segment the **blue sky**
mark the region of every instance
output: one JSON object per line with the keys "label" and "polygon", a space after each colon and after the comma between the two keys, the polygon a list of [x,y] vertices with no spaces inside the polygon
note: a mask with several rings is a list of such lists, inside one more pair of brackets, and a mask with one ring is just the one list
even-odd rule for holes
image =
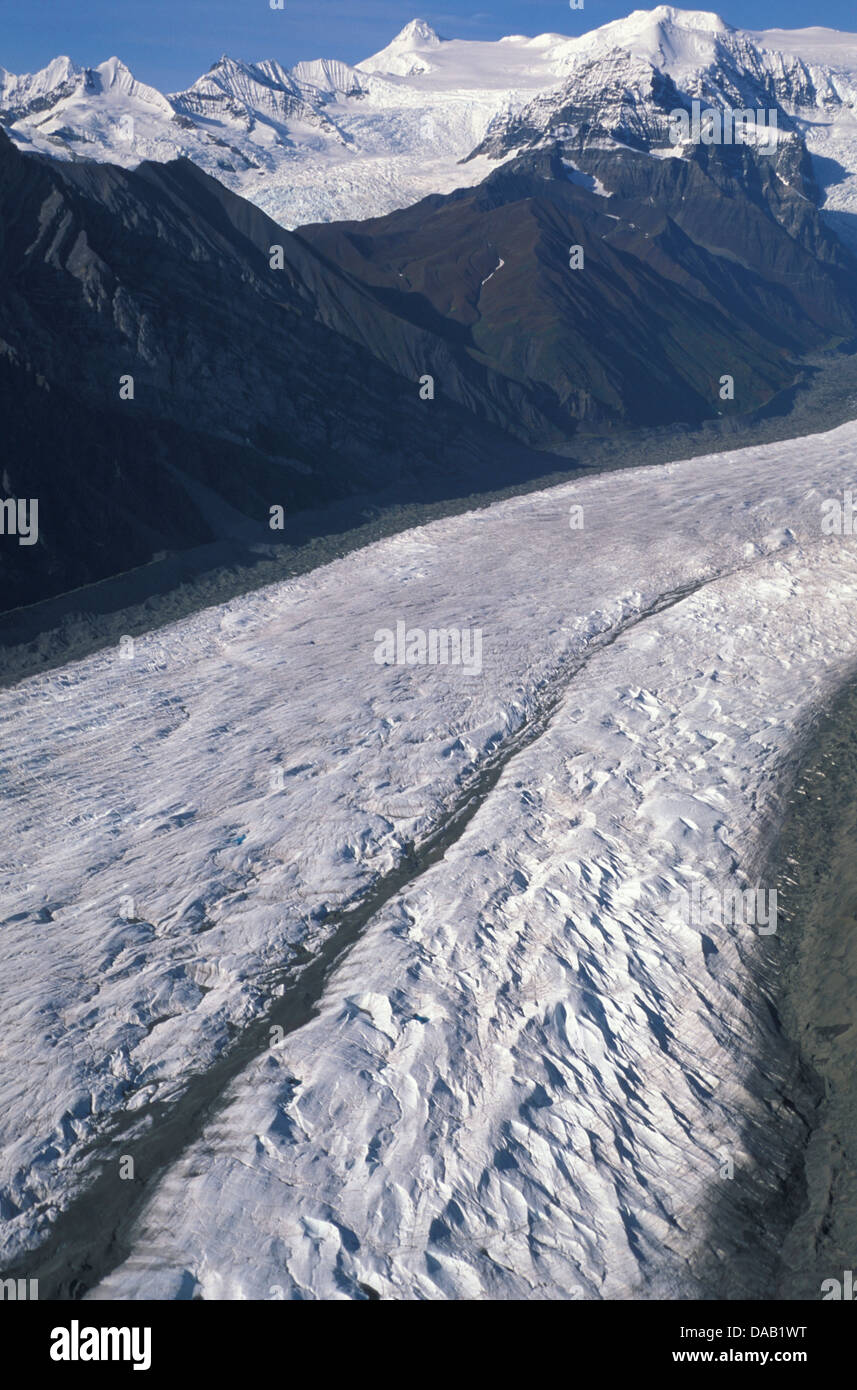
{"label": "blue sky", "polygon": [[[577,34],[637,9],[632,0],[586,0],[583,11],[571,10],[567,0],[439,0],[435,8],[426,0],[286,0],[283,11],[272,11],[268,0],[0,0],[0,65],[14,72],[34,71],[62,52],[81,64],[93,65],[116,53],[140,79],[168,91],[186,87],[223,53],[252,61],[271,56],[289,65],[299,60],[325,56],[356,62],[384,46],[413,17],[427,18],[444,37],[493,39],[509,33],[536,34],[547,31]],[[726,0],[718,10],[729,22],[746,28],[826,26],[857,31],[857,5],[851,0]]]}

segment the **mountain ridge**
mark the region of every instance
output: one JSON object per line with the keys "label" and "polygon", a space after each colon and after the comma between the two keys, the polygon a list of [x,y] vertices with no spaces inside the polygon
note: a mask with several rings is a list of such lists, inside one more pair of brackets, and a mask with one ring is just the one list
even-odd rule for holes
{"label": "mountain ridge", "polygon": [[534,123],[546,134],[556,110],[572,101],[603,121],[602,137],[615,142],[609,107],[623,108],[643,129],[649,122],[652,73],[671,79],[683,104],[700,95],[715,105],[775,101],[784,124],[799,128],[818,166],[818,179],[831,224],[857,244],[857,36],[826,29],[754,32],[733,27],[714,14],[659,5],[579,35],[510,36],[494,42],[443,39],[423,21],[413,20],[385,49],[355,65],[324,57],[287,68],[272,58],[248,63],[224,55],[187,89],[166,96],[128,76],[105,84],[102,69],[84,69],[59,58],[37,74],[19,78],[0,70],[0,120],[20,147],[66,159],[96,158],[133,167],[143,160],[188,157],[287,226],[377,216],[414,203],[424,195],[476,184],[510,153],[516,135],[530,140]]}

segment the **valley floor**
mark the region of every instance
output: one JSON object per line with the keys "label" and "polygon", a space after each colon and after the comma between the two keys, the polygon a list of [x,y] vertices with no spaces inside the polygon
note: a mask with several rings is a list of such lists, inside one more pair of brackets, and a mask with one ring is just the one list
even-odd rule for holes
{"label": "valley floor", "polygon": [[479,489],[468,496],[442,495],[429,499],[404,492],[350,498],[321,510],[287,515],[281,543],[273,546],[224,541],[154,557],[148,564],[48,600],[2,614],[0,638],[0,688],[79,659],[120,640],[122,634],[148,632],[234,598],[310,571],[374,542],[430,522],[597,473],[666,463],[824,432],[857,417],[857,351],[814,356],[795,372],[797,385],[750,418],[710,421],[696,430],[679,425],[598,436],[577,436],[567,444],[567,459],[525,451],[501,461],[492,454]]}
{"label": "valley floor", "polygon": [[[138,641],[130,660],[114,648],[2,691],[4,964],[0,984],[5,1067],[0,1092],[2,1265],[40,1272],[33,1246],[53,1229],[70,1239],[57,1288],[80,1276],[93,1297],[578,1298],[700,1294],[711,1250],[729,1250],[733,1233],[714,1227],[732,1173],[761,1172],[768,1201],[786,1186],[807,1122],[796,1059],[772,1026],[758,929],[686,912],[686,896],[757,884],[806,722],[854,668],[857,549],[853,537],[822,534],[822,503],[852,487],[857,423],[821,435],[587,479],[402,533],[299,578],[197,614]],[[389,881],[391,889],[318,985],[311,1018],[264,1039],[184,1128],[177,1124],[189,1080],[216,1068],[342,922],[339,912]],[[480,631],[481,667],[377,664],[378,632],[406,628]],[[152,1168],[87,1209],[86,1185],[134,1151],[155,1124],[168,1134]],[[442,856],[421,855],[420,844],[447,824]],[[111,1255],[99,1220],[123,1224]],[[115,1150],[104,1141],[117,1120],[124,1128]]]}

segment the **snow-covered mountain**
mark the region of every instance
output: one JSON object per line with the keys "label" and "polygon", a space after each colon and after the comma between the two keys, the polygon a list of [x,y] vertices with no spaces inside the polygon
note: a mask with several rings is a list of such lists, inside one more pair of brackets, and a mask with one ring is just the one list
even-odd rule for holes
{"label": "snow-covered mountain", "polygon": [[458,164],[484,137],[497,114],[520,109],[557,77],[552,60],[538,44],[530,53],[527,41],[509,46],[445,43],[423,22],[413,22],[385,51],[356,68],[335,60],[304,61],[288,71],[273,60],[250,64],[225,56],[186,91],[166,97],[137,83],[117,58],[97,69],[82,69],[61,58],[40,73],[19,78],[0,70],[0,120],[20,146],[63,157],[111,160],[131,167],[145,158],[160,161],[187,156],[288,226],[334,218],[363,217],[412,203],[428,193],[479,181],[493,164],[480,159],[463,171]]}
{"label": "snow-covered mountain", "polygon": [[498,160],[541,139],[573,135],[588,145],[632,141],[661,153],[676,154],[666,135],[664,111],[696,97],[711,105],[776,106],[782,128],[798,130],[813,154],[830,215],[847,238],[857,201],[857,36],[824,29],[754,32],[734,29],[714,14],[658,6],[573,38],[555,34],[480,42],[442,39],[425,21],[414,20],[380,53],[352,67],[334,59],[303,62],[288,70],[271,60],[251,64],[224,57],[186,91],[166,96],[136,81],[118,59],[83,69],[61,57],[35,75],[17,77],[0,69],[0,120],[19,145],[69,159],[86,158],[123,163],[188,157],[286,225],[379,215],[433,193],[479,182]]}

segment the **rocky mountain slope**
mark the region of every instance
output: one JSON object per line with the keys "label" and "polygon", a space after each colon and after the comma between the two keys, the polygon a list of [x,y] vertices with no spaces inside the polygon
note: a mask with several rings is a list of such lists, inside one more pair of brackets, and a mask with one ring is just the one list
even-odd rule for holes
{"label": "rocky mountain slope", "polygon": [[[323,264],[311,249],[189,163],[145,165],[133,172],[96,164],[65,164],[21,154],[0,132],[0,400],[4,421],[4,495],[40,499],[39,544],[22,548],[10,534],[2,536],[4,607],[14,607],[145,562],[157,552],[234,536],[261,545],[273,543],[269,508],[280,505],[287,516],[357,495],[443,496],[476,490],[490,479],[543,473],[550,462],[512,441],[496,424],[521,417],[522,391],[461,356],[458,366],[445,354],[445,388],[431,401],[421,400],[419,380],[428,359],[446,351],[436,338],[387,312],[353,280]],[[387,359],[342,330],[347,322],[388,341]],[[283,269],[271,269],[271,246],[282,247]]]}
{"label": "rocky mountain slope", "polygon": [[520,384],[560,431],[702,419],[756,408],[793,379],[795,356],[832,338],[851,339],[857,322],[857,264],[817,215],[810,161],[797,134],[766,156],[750,149],[694,147],[685,158],[658,160],[628,148],[592,157],[573,139],[546,139],[502,167],[476,188],[429,200],[385,218],[304,228],[298,233],[329,261],[374,286],[379,301],[461,343],[474,358]]}

